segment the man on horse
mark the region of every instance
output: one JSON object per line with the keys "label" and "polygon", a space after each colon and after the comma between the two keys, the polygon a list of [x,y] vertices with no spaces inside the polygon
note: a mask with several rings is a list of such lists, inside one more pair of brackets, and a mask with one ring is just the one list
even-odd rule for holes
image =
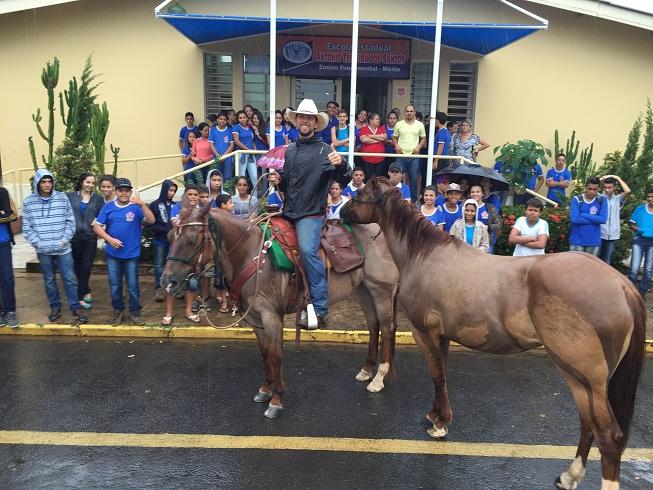
{"label": "man on horse", "polygon": [[328,286],[324,264],[319,255],[320,240],[329,188],[329,182],[333,180],[341,180],[347,171],[347,166],[342,156],[336,152],[333,144],[330,146],[316,138],[316,133],[327,127],[329,120],[327,114],[318,111],[314,101],[310,99],[304,99],[299,105],[296,111],[287,110],[288,119],[294,124],[300,135],[300,139],[286,147],[284,167],[279,174],[270,174],[269,181],[274,185],[278,185],[280,190],[285,193],[283,212],[284,218],[294,223],[296,230],[301,259],[305,269],[311,300],[317,316],[319,328],[326,328],[328,309]]}

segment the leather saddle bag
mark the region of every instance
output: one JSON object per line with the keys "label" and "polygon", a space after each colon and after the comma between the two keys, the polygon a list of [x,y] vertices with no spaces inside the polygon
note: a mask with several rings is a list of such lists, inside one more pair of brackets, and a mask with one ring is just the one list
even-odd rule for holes
{"label": "leather saddle bag", "polygon": [[333,268],[336,273],[347,273],[355,270],[363,266],[365,258],[358,249],[356,240],[352,233],[343,227],[341,223],[337,220],[329,220],[323,228],[321,242],[322,247]]}

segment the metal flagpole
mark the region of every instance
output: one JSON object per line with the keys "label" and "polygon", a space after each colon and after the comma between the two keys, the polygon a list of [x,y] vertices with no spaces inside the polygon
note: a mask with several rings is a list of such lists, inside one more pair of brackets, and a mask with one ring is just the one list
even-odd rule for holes
{"label": "metal flagpole", "polygon": [[276,18],[276,0],[270,0],[270,44],[269,75],[270,81],[269,104],[269,116],[270,138],[270,149],[273,149],[276,145],[275,125],[276,95],[276,37],[277,33]]}
{"label": "metal flagpole", "polygon": [[359,10],[359,0],[353,0],[352,32],[351,67],[351,72],[349,119],[350,124],[349,129],[348,160],[350,167],[354,167],[354,157],[355,133],[356,91],[358,55]]}
{"label": "metal flagpole", "polygon": [[440,60],[441,40],[442,26],[443,4],[444,0],[438,0],[437,7],[435,37],[433,64],[432,93],[430,111],[430,119],[428,139],[428,153],[427,168],[426,185],[432,185],[433,163],[433,159],[435,143],[435,127],[438,93],[439,71]]}

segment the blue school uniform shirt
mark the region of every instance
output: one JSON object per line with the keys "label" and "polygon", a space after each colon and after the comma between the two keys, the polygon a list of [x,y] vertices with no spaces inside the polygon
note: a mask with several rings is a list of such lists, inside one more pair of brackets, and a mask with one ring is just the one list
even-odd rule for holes
{"label": "blue school uniform shirt", "polygon": [[215,147],[219,154],[224,154],[230,145],[233,140],[232,129],[226,126],[224,130],[220,130],[216,125],[216,127],[212,127],[209,133],[209,141],[213,143]]}
{"label": "blue school uniform shirt", "polygon": [[487,205],[484,203],[483,205],[477,208],[477,220],[481,222],[487,226],[489,219],[489,213]]}
{"label": "blue school uniform shirt", "polygon": [[281,209],[283,205],[283,201],[278,191],[273,191],[275,192],[270,193],[268,197],[268,204],[271,205],[275,205],[280,209]]}
{"label": "blue school uniform shirt", "polygon": [[444,218],[444,231],[449,232],[455,221],[463,218],[462,208],[461,204],[457,202],[456,207],[456,211],[450,212],[445,205],[440,206],[441,212]]}
{"label": "blue school uniform shirt", "polygon": [[649,212],[647,208],[647,204],[644,203],[639,205],[633,212],[629,221],[637,225],[638,229],[635,237],[653,238],[653,213]]}
{"label": "blue school uniform shirt", "polygon": [[445,222],[443,214],[440,208],[436,207],[434,211],[429,215],[424,214],[423,209],[424,208],[420,208],[420,211],[424,217],[428,220],[435,226],[440,225],[444,225]]}
{"label": "blue school uniform shirt", "polygon": [[283,130],[286,135],[287,135],[290,142],[294,142],[298,140],[299,138],[299,134],[298,130],[294,127],[289,127],[283,126]]}
{"label": "blue school uniform shirt", "polygon": [[333,115],[330,119],[325,129],[321,131],[316,134],[317,138],[318,139],[329,145],[332,143],[331,136],[331,127],[338,127],[339,123],[337,117]]}
{"label": "blue school uniform shirt", "polygon": [[104,205],[100,213],[96,219],[97,224],[104,225],[107,233],[112,237],[121,241],[123,245],[120,249],[116,249],[107,244],[104,250],[106,255],[112,258],[121,259],[131,259],[140,257],[142,232],[141,223],[144,217],[142,207],[136,204],[129,204],[125,206],[119,206],[115,200]]}
{"label": "blue school uniform shirt", "polygon": [[195,132],[196,135],[199,136],[198,126],[194,126],[191,128],[187,128],[189,127],[185,126],[181,128],[179,135],[179,139],[183,141],[187,140],[188,133],[191,131]]}
{"label": "blue school uniform shirt", "polygon": [[[274,130],[274,135],[275,147],[277,147],[285,145],[285,133],[282,126],[282,130]],[[266,135],[270,136],[271,134],[271,128],[269,125],[266,130]]]}
{"label": "blue school uniform shirt", "polygon": [[[572,175],[570,171],[566,167],[562,171],[558,171],[554,168],[552,168],[547,171],[546,176],[546,180],[552,179],[555,182],[572,181]],[[565,196],[565,189],[560,187],[549,187],[547,193],[547,198],[556,202],[559,203],[561,202],[561,196]]]}
{"label": "blue school uniform shirt", "polygon": [[411,198],[410,190],[408,186],[404,186],[401,182],[394,186],[400,190],[404,199],[408,200],[412,199]]}
{"label": "blue school uniform shirt", "polygon": [[[254,135],[253,131],[250,127],[245,128],[240,124],[236,124],[232,129],[232,134],[237,133],[242,144],[249,149],[254,149]],[[241,149],[239,146],[237,149]]]}
{"label": "blue school uniform shirt", "polygon": [[444,195],[438,193],[435,200],[435,203],[434,203],[436,207],[443,205],[446,201],[446,199]]}
{"label": "blue school uniform shirt", "polygon": [[[349,127],[347,124],[344,128],[340,128],[339,126],[340,125],[336,126],[336,138],[339,140],[343,140],[347,138],[348,138],[349,132]],[[341,145],[336,147],[336,150],[341,151],[348,151],[348,145]]]}
{"label": "blue school uniform shirt", "polygon": [[353,186],[353,182],[351,182],[342,190],[342,195],[348,197],[356,197],[359,189]]}
{"label": "blue school uniform shirt", "polygon": [[9,225],[5,223],[0,223],[0,244],[3,244],[8,242],[11,240],[11,236],[9,230]]}
{"label": "blue school uniform shirt", "polygon": [[434,155],[437,151],[438,147],[440,143],[444,143],[443,148],[442,155],[450,155],[449,151],[451,144],[451,136],[450,132],[445,127],[441,127],[437,132],[435,136]]}
{"label": "blue school uniform shirt", "polygon": [[570,205],[570,227],[569,244],[586,247],[601,246],[601,232],[600,225],[607,221],[608,213],[608,204],[606,200],[598,196],[588,203],[584,200],[583,195],[572,197]]}

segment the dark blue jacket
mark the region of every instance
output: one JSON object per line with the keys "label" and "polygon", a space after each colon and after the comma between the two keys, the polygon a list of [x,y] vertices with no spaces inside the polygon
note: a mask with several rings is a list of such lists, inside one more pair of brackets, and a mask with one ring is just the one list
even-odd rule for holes
{"label": "dark blue jacket", "polygon": [[71,205],[75,219],[76,227],[75,235],[73,236],[72,241],[89,240],[97,240],[97,237],[93,231],[93,223],[104,205],[104,200],[98,195],[94,193],[91,196],[84,214],[81,214],[81,197],[79,192],[75,191],[66,194]]}
{"label": "dark blue jacket", "polygon": [[177,186],[172,180],[165,179],[162,184],[159,198],[150,204],[149,207],[155,218],[155,222],[148,226],[154,235],[154,243],[162,245],[169,243],[167,236],[168,233],[172,227],[172,224],[170,219],[171,209],[174,202],[167,200],[167,193],[171,186]]}

